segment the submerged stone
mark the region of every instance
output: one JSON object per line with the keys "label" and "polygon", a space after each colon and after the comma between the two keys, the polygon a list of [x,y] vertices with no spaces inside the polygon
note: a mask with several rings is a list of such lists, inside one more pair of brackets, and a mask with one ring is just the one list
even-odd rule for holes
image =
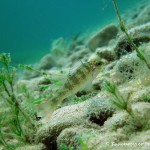
{"label": "submerged stone", "polygon": [[118,28],[114,25],[110,24],[112,25],[109,25],[99,31],[92,37],[91,38],[88,43],[89,50],[90,48],[93,52],[94,50],[95,52],[96,48],[106,46],[109,44],[110,40],[114,39],[116,36],[118,32]]}

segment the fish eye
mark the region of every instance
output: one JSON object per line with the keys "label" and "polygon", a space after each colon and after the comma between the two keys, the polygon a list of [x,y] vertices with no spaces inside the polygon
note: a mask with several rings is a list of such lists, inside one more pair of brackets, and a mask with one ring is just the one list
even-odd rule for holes
{"label": "fish eye", "polygon": [[96,66],[100,66],[102,63],[101,62],[97,62],[96,65]]}

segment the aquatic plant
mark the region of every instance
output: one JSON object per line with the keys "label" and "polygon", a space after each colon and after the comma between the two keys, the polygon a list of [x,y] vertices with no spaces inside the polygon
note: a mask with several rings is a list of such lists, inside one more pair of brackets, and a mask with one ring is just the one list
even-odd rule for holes
{"label": "aquatic plant", "polygon": [[[10,65],[11,61],[11,57],[10,54],[9,54],[4,53],[0,54],[0,60],[2,68],[1,66],[0,71],[0,89],[1,89],[0,93],[0,97],[4,102],[8,108],[9,109],[9,113],[7,117],[7,120],[8,124],[1,124],[1,129],[3,125],[8,127],[6,128],[10,129],[8,131],[12,132],[12,136],[17,139],[21,141],[21,142],[30,143],[30,141],[28,133],[26,129],[24,128],[30,128],[28,129],[32,132],[34,132],[36,131],[36,127],[35,123],[33,119],[34,117],[29,114],[27,114],[27,112],[25,108],[17,98],[15,89],[14,88],[14,84],[16,69]],[[6,144],[5,140],[2,135],[2,131],[1,133],[1,140],[5,146],[6,147],[8,147],[7,142]]]}
{"label": "aquatic plant", "polygon": [[65,144],[61,144],[60,146],[60,150],[74,150],[74,148],[69,146],[69,147]]}
{"label": "aquatic plant", "polygon": [[88,147],[88,143],[89,137],[86,139],[81,136],[81,137],[78,138],[78,141],[80,145],[82,150],[90,150],[89,145]]}
{"label": "aquatic plant", "polygon": [[127,112],[131,118],[132,122],[129,123],[132,124],[135,128],[139,129],[150,128],[146,126],[150,126],[148,125],[149,119],[148,121],[145,117],[144,119],[145,116],[144,115],[142,119],[137,118],[139,117],[136,112],[135,113],[131,106],[131,104],[129,104],[129,99],[130,95],[129,93],[127,98],[124,98],[118,89],[116,85],[112,82],[110,82],[106,80],[104,83],[104,85],[103,85],[105,90],[110,93],[113,97],[111,100],[111,101],[113,104],[115,106],[121,110],[123,110]]}
{"label": "aquatic plant", "polygon": [[104,83],[104,88],[112,95],[113,95],[114,98],[111,100],[112,102],[117,108],[125,110],[126,112],[132,116],[131,113],[130,109],[128,107],[128,99],[126,99],[122,96],[117,87],[115,84],[110,82],[106,80]]}
{"label": "aquatic plant", "polygon": [[145,56],[144,55],[140,50],[134,43],[131,36],[129,34],[123,21],[120,14],[117,4],[116,0],[112,0],[117,14],[119,20],[120,28],[122,31],[123,32],[124,32],[127,37],[128,41],[132,47],[136,50],[137,54],[137,55],[140,59],[144,61],[148,68],[150,69],[150,65],[147,60]]}
{"label": "aquatic plant", "polygon": [[90,146],[88,145],[90,144],[87,144],[91,142],[89,141],[97,136],[97,133],[92,130],[87,130],[89,131],[84,131],[86,132],[78,136],[77,137],[79,145],[79,147],[83,150],[91,150],[94,149]]}
{"label": "aquatic plant", "polygon": [[150,95],[144,94],[143,94],[141,98],[142,101],[149,102],[150,104]]}
{"label": "aquatic plant", "polygon": [[27,65],[19,64],[18,67],[22,69],[24,69],[30,71],[34,71],[40,74],[41,75],[51,75],[45,71],[42,71],[31,66],[32,65]]}
{"label": "aquatic plant", "polygon": [[4,135],[2,129],[2,122],[4,117],[3,115],[0,119],[0,142],[3,146],[9,150],[13,150],[12,146],[8,144],[4,137]]}
{"label": "aquatic plant", "polygon": [[73,103],[76,104],[80,103],[88,99],[88,97],[84,96],[80,97],[76,97],[73,99]]}

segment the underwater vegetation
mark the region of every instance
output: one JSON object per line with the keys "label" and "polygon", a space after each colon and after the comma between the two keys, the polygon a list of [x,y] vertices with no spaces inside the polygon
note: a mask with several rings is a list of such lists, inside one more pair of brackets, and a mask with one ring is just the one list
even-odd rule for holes
{"label": "underwater vegetation", "polygon": [[0,61],[2,66],[0,70],[0,90],[1,88],[0,95],[1,103],[4,107],[4,113],[2,110],[1,119],[1,124],[0,128],[1,138],[0,140],[3,145],[8,149],[15,149],[15,145],[13,143],[9,144],[9,142],[6,142],[5,137],[14,138],[14,139],[18,139],[19,141],[18,145],[22,145],[22,143],[32,143],[32,137],[35,132],[36,132],[35,115],[34,109],[28,105],[32,105],[29,103],[30,97],[30,95],[27,90],[26,87],[23,87],[24,93],[22,93],[26,98],[26,102],[22,102],[19,100],[21,99],[16,96],[16,92],[14,88],[14,84],[16,69],[10,65],[11,61],[11,59],[10,54],[2,53],[0,56]]}
{"label": "underwater vegetation", "polygon": [[[12,66],[10,54],[2,53],[0,55],[0,122],[0,149],[5,150],[26,150],[90,150],[102,150],[106,149],[125,150],[133,148],[148,150],[150,141],[150,49],[150,19],[148,18],[141,21],[142,18],[130,16],[131,21],[128,22],[128,16],[124,16],[127,25],[126,26],[121,16],[117,5],[116,0],[112,0],[119,20],[119,26],[111,24],[97,30],[93,33],[85,35],[78,34],[71,40],[67,42],[62,37],[52,43],[51,53],[44,56],[37,65],[27,65],[21,64],[16,67]],[[143,13],[149,13],[150,3],[143,4],[147,11],[142,12],[141,5],[137,10],[136,14]]]}
{"label": "underwater vegetation", "polygon": [[144,122],[140,120],[139,119],[132,111],[133,111],[131,107],[131,104],[128,103],[130,94],[129,93],[127,99],[124,98],[119,91],[114,83],[112,83],[106,80],[104,84],[104,88],[115,98],[111,98],[113,99],[111,100],[113,105],[117,107],[118,109],[125,110],[130,116],[133,120],[132,121],[132,125],[133,123],[135,127],[139,128],[143,128],[147,126],[147,122],[150,120],[145,120]]}

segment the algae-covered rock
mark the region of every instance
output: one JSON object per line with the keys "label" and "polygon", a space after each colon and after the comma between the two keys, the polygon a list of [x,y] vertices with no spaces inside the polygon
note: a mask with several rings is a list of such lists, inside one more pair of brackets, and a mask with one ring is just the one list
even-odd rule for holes
{"label": "algae-covered rock", "polygon": [[[132,39],[136,46],[137,45],[138,47],[144,43],[146,43],[150,42],[150,23],[148,23],[143,25],[142,25],[131,28],[128,32]],[[121,34],[114,49],[118,58],[119,58],[123,55],[127,55],[125,54],[130,53],[134,50],[132,47],[129,43],[126,35],[125,34]]]}
{"label": "algae-covered rock", "polygon": [[[145,102],[149,103],[150,101],[150,96],[149,98],[150,92],[150,83],[149,81],[149,86],[147,86],[139,87],[139,90],[137,90],[132,94],[130,98],[133,103],[141,102]],[[141,84],[143,81],[144,80],[141,80]]]}
{"label": "algae-covered rock", "polygon": [[145,70],[145,74],[147,69],[146,66],[140,58],[138,58],[136,52],[123,56],[119,61],[118,60],[115,66],[114,65],[114,69],[116,72],[115,76],[117,76],[120,80],[122,83],[127,81],[127,82],[131,80],[136,78],[136,77],[140,76],[143,71],[144,68]]}
{"label": "algae-covered rock", "polygon": [[115,110],[114,108],[107,99],[100,98],[98,99],[94,99],[88,103],[88,105],[86,107],[86,113],[88,118],[90,119],[87,119],[93,123],[98,124],[96,125],[102,126],[107,119],[112,116]]}
{"label": "algae-covered rock", "polygon": [[139,150],[142,146],[142,150],[148,150],[150,145],[149,146],[150,138],[150,130],[146,130],[142,132],[139,132],[136,134],[132,136],[130,140],[132,141],[130,142],[137,143],[141,143],[141,147],[140,145]]}
{"label": "algae-covered rock", "polygon": [[122,141],[128,140],[128,138],[125,134],[112,132],[108,132],[104,133],[103,131],[99,130],[92,129],[88,128],[78,127],[74,127],[72,128],[68,128],[61,132],[57,140],[58,146],[60,150],[63,145],[65,145],[69,148],[73,148],[76,150],[104,150],[105,148],[110,149],[111,149],[111,143],[115,143],[124,142]]}
{"label": "algae-covered rock", "polygon": [[110,24],[112,25],[109,25],[104,28],[91,37],[91,38],[88,43],[89,50],[90,48],[92,51],[96,51],[94,50],[99,47],[107,46],[110,41],[111,40],[116,37],[116,36],[118,32],[118,28],[114,25]]}
{"label": "algae-covered rock", "polygon": [[[128,140],[128,139],[127,135],[121,133],[111,132],[106,132],[106,133],[99,135],[100,136],[95,139],[95,140],[98,144],[93,148],[96,150],[107,150],[111,149],[116,150],[116,147],[113,146],[114,143],[114,145],[118,143],[123,143],[123,142]],[[117,148],[120,149],[120,148],[121,147]]]}
{"label": "algae-covered rock", "polygon": [[96,54],[101,58],[103,58],[107,60],[108,61],[114,61],[116,58],[116,56],[113,48],[111,47],[103,47],[101,48],[97,48],[96,50]]}
{"label": "algae-covered rock", "polygon": [[89,126],[89,125],[84,118],[85,118],[85,114],[83,113],[84,107],[85,102],[75,105],[65,107],[54,112],[51,118],[45,118],[47,119],[43,121],[46,122],[48,122],[38,131],[37,136],[38,134],[38,138],[37,140],[42,142],[43,143],[48,146],[53,142],[56,141],[57,136],[61,133],[60,132],[66,128],[77,125],[82,125]]}
{"label": "algae-covered rock", "polygon": [[130,120],[131,122],[131,119],[129,115],[125,112],[125,111],[121,112],[122,111],[118,112],[115,114],[104,123],[104,128],[105,128],[110,131],[118,131],[116,130],[122,128],[129,123]]}
{"label": "algae-covered rock", "polygon": [[[79,51],[74,51],[74,53],[69,57],[69,61],[68,62],[70,62],[71,66],[73,63],[78,63],[76,62],[83,60],[81,59],[86,59],[91,53],[89,49],[85,48],[83,49],[82,49]],[[66,64],[68,65],[69,63]]]}
{"label": "algae-covered rock", "polygon": [[38,136],[37,141],[39,141],[45,144],[45,145],[49,145],[53,142],[56,141],[56,137],[60,134],[61,131],[65,129],[73,126],[77,126],[81,125],[85,127],[95,128],[99,129],[102,124],[111,116],[114,111],[114,108],[110,106],[107,100],[104,101],[103,99],[95,98],[94,97],[95,100],[92,99],[75,105],[67,106],[57,110],[53,114],[50,118],[46,118],[42,121],[45,122],[49,122],[39,130],[37,134]]}
{"label": "algae-covered rock", "polygon": [[28,145],[20,147],[19,147],[15,150],[44,150],[45,148],[46,147],[42,144],[37,144],[39,145]]}
{"label": "algae-covered rock", "polygon": [[132,105],[132,112],[135,117],[139,123],[139,125],[146,126],[150,128],[150,112],[149,114],[150,110],[150,104],[145,102],[139,102],[137,103]]}
{"label": "algae-covered rock", "polygon": [[54,57],[55,56],[50,55],[52,54],[48,54],[46,55],[41,59],[39,64],[39,68],[45,70],[49,69],[55,66],[56,66],[56,61]]}
{"label": "algae-covered rock", "polygon": [[94,143],[89,143],[90,140],[94,138],[100,134],[100,130],[90,128],[86,128],[82,126],[73,126],[75,127],[68,128],[62,131],[58,137],[57,139],[58,147],[61,150],[64,144],[65,145],[69,148],[69,147],[77,150],[84,149],[94,148],[97,143],[92,142]]}
{"label": "algae-covered rock", "polygon": [[[115,61],[115,64],[112,70],[111,71],[110,75],[117,84],[119,84],[130,81],[134,79],[140,78],[141,82],[141,84],[145,85],[149,83],[150,83],[148,75],[149,74],[149,70],[146,64],[138,57],[136,52],[135,51],[133,52],[123,56],[118,60]],[[147,57],[147,56],[150,51],[150,49],[145,46],[144,45],[146,51],[143,51],[143,48],[140,47],[140,51]]]}

